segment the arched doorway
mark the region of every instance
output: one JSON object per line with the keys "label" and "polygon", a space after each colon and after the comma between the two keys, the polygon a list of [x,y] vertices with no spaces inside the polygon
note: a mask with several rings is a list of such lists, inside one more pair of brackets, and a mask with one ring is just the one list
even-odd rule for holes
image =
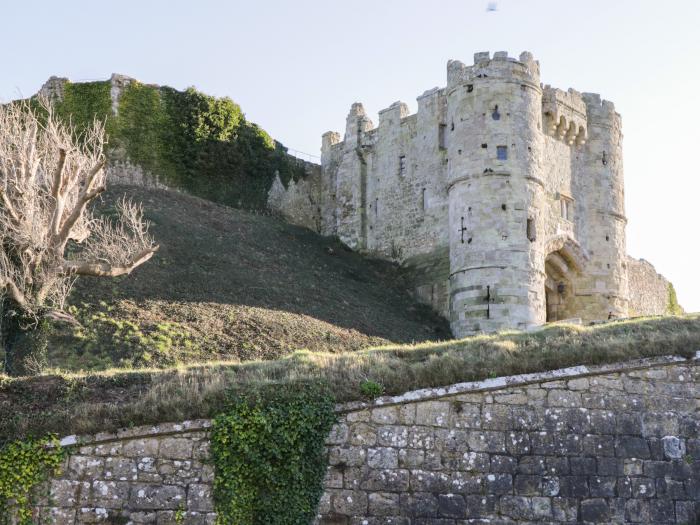
{"label": "arched doorway", "polygon": [[575,289],[577,285],[582,267],[588,256],[583,252],[578,244],[567,236],[559,236],[549,240],[546,244],[545,271],[545,288],[546,322],[552,322],[576,317],[580,317],[580,306],[576,300]]}
{"label": "arched doorway", "polygon": [[572,273],[575,271],[564,256],[559,252],[553,252],[548,255],[545,260],[545,276],[546,321],[551,322],[569,318],[575,317],[573,301],[574,295]]}

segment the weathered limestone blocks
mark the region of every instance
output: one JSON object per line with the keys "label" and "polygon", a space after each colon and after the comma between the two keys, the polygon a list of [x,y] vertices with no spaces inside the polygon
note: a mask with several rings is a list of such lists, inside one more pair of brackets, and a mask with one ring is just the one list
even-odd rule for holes
{"label": "weathered limestone blocks", "polygon": [[324,496],[319,509],[318,524],[391,524],[544,523],[693,523],[700,510],[700,368],[697,362],[654,368],[615,371],[589,376],[576,374],[556,380],[512,382],[510,386],[484,391],[475,391],[381,407],[372,407],[348,413],[329,444],[330,463]]}
{"label": "weathered limestone blocks", "polygon": [[666,313],[669,305],[669,292],[670,282],[662,275],[657,273],[653,265],[644,259],[637,260],[629,256],[627,261],[630,286],[630,303],[629,307],[631,316],[656,315]]}
{"label": "weathered limestone blocks", "polygon": [[[599,367],[581,367],[410,392],[365,403],[351,403],[339,407],[339,420],[326,440],[329,463],[316,523],[320,525],[400,524],[405,525],[532,524],[689,524],[700,518],[700,352],[695,360],[668,358]],[[64,443],[78,442],[75,452],[65,463],[62,474],[42,488],[37,512],[37,524],[69,525],[103,523],[210,525],[216,521],[212,500],[213,467],[209,461],[209,420],[127,429],[114,434],[65,438]]]}
{"label": "weathered limestone blocks", "polygon": [[41,523],[64,524],[112,523],[155,524],[213,524],[215,519],[211,494],[214,472],[209,460],[208,420],[129,429],[113,434],[81,437],[76,450],[66,461],[61,474],[38,492],[47,495],[40,499],[38,511]]}

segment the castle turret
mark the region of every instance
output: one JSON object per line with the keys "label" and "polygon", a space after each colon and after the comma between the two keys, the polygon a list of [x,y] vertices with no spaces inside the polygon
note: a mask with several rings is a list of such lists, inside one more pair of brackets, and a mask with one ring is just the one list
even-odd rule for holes
{"label": "castle turret", "polygon": [[590,197],[586,220],[587,226],[587,247],[590,259],[586,274],[587,288],[593,298],[583,316],[592,319],[626,317],[628,313],[628,286],[627,275],[624,194],[621,119],[612,102],[602,100],[598,94],[583,93],[588,115],[588,138],[583,158],[586,173],[590,180],[588,193]]}
{"label": "castle turret", "polygon": [[448,62],[447,112],[449,217],[450,239],[450,303],[452,332],[457,336],[507,327],[524,327],[537,322],[538,306],[530,299],[531,291],[544,288],[543,277],[530,262],[533,257],[528,231],[535,231],[541,219],[538,212],[543,190],[538,159],[542,159],[542,93],[539,82],[539,66],[530,53],[522,53],[518,61],[499,51],[491,60],[488,53],[476,53],[473,66],[467,67],[456,61]]}
{"label": "castle turret", "polygon": [[[346,127],[342,150],[338,156],[337,167],[332,172],[332,180],[328,181],[331,188],[332,196],[335,206],[334,218],[335,223],[331,229],[331,233],[335,234],[351,248],[362,250],[366,248],[367,232],[367,219],[366,184],[367,172],[366,159],[362,148],[363,134],[374,127],[371,121],[367,116],[362,103],[354,103],[351,108],[346,121]],[[327,135],[328,143],[322,153],[329,154],[336,137],[332,135]]]}

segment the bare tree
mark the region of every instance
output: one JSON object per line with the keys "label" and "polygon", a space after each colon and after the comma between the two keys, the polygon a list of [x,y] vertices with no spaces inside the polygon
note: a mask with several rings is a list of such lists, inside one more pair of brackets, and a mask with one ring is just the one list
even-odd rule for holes
{"label": "bare tree", "polygon": [[76,277],[82,275],[113,277],[126,274],[152,257],[157,248],[143,219],[141,206],[124,199],[118,205],[118,219],[110,219],[93,215],[88,207],[106,188],[104,144],[105,134],[104,125],[97,121],[80,135],[71,124],[62,122],[55,114],[49,101],[45,98],[35,110],[29,102],[18,102],[0,106],[0,281],[2,334],[5,351],[5,368],[8,373],[15,373],[14,348],[18,337],[35,328],[40,320],[47,317],[68,318],[63,312],[66,298]]}

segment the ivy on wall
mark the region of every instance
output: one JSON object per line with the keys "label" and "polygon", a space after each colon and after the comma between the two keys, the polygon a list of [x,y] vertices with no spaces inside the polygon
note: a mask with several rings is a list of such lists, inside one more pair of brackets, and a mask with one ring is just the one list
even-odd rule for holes
{"label": "ivy on wall", "polygon": [[684,312],[682,307],[678,302],[676,292],[673,284],[669,282],[668,287],[668,297],[667,304],[666,313],[670,315],[682,315]]}
{"label": "ivy on wall", "polygon": [[314,386],[265,394],[251,394],[235,399],[230,405],[227,411],[214,420],[211,446],[216,472],[214,484],[214,498],[217,514],[217,525],[245,524],[256,525],[308,525],[312,521],[323,489],[322,484],[328,462],[324,446],[326,437],[335,421],[332,398]]}
{"label": "ivy on wall", "polygon": [[65,454],[58,440],[54,435],[37,440],[28,439],[7,444],[0,450],[0,524],[32,525],[33,521],[32,504],[32,492],[39,485],[48,479],[50,475],[58,473]]}
{"label": "ivy on wall", "polygon": [[206,95],[192,88],[183,91],[131,81],[120,93],[117,115],[112,114],[111,82],[65,83],[62,100],[55,102],[57,114],[65,119],[70,119],[79,131],[91,124],[95,118],[104,121],[108,136],[108,156],[112,160],[126,160],[139,165],[165,183],[201,197],[232,206],[251,209],[265,209],[269,190],[278,172],[284,184],[304,176],[304,168],[288,157],[285,148],[254,123],[247,121],[239,105],[228,98],[218,98]]}

